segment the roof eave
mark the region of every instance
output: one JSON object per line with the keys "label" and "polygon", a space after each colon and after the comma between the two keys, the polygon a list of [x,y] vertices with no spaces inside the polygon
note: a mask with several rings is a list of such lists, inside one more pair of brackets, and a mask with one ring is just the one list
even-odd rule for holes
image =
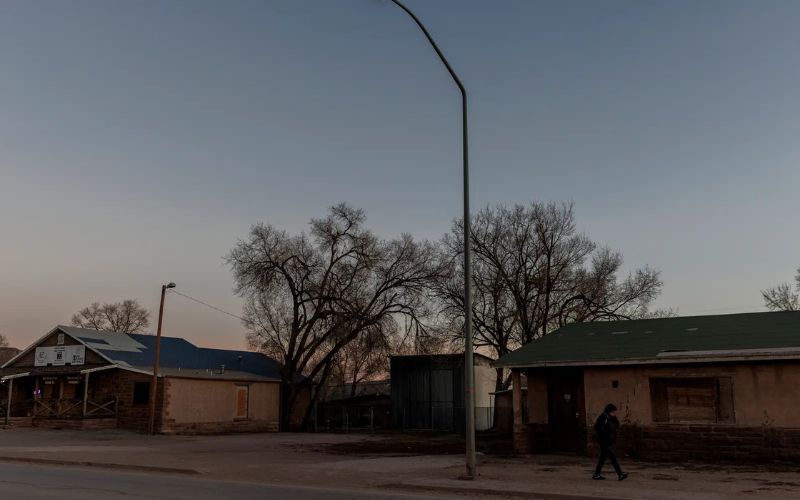
{"label": "roof eave", "polygon": [[680,364],[687,363],[696,364],[746,361],[781,361],[800,360],[800,353],[779,355],[746,355],[724,356],[671,356],[659,358],[636,358],[615,360],[569,361],[546,361],[531,363],[493,363],[493,367],[513,369],[534,368],[563,367],[602,366],[645,365]]}

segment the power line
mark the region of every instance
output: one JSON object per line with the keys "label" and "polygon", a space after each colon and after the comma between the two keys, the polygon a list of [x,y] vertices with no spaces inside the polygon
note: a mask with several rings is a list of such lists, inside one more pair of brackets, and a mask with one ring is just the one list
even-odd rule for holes
{"label": "power line", "polygon": [[239,320],[244,322],[248,321],[243,318],[239,316],[224,310],[198,299],[177,291],[171,288],[170,292],[181,296],[211,309]]}

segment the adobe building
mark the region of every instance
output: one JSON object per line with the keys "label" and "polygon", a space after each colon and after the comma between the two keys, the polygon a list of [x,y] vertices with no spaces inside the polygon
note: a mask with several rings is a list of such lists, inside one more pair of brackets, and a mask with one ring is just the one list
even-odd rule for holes
{"label": "adobe building", "polygon": [[[127,334],[58,326],[3,365],[1,371],[0,406],[6,425],[80,429],[119,428],[147,431],[149,426],[149,406],[156,337],[151,335]],[[277,431],[280,419],[280,380],[278,363],[262,354],[245,351],[200,348],[181,338],[162,337],[159,374],[156,395],[155,429],[161,433],[211,433],[245,431]]]}
{"label": "adobe building", "polygon": [[[522,453],[538,451],[581,452],[593,449],[592,424],[608,402],[617,405],[621,425],[619,451],[647,458],[684,459],[767,459],[800,460],[800,412],[796,411],[800,393],[800,312],[773,312],[570,324],[501,358],[494,365],[512,369],[513,441],[515,450]],[[526,402],[522,402],[521,377],[527,377]]]}
{"label": "adobe building", "polygon": [[[437,354],[433,355],[391,356],[391,396],[393,425],[397,428],[411,430],[430,430],[452,432],[463,432],[465,424],[465,371],[464,354]],[[490,429],[493,424],[493,398],[491,394],[496,388],[497,371],[491,366],[491,358],[476,353],[473,358],[474,370],[476,415],[475,420],[476,430],[481,431]]]}

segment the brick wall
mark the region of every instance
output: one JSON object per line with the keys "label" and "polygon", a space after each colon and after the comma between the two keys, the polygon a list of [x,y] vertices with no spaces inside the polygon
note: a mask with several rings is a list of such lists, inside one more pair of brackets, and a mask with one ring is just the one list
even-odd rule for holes
{"label": "brick wall", "polygon": [[193,423],[176,424],[168,422],[163,431],[166,434],[216,434],[246,432],[277,432],[279,426],[277,421],[273,422],[246,420],[236,421]]}
{"label": "brick wall", "polygon": [[[731,425],[687,425],[666,424],[646,426],[623,425],[620,429],[616,446],[617,454],[651,460],[669,460],[673,461],[696,460],[710,461],[721,460],[752,461],[771,461],[776,460],[800,462],[800,428],[783,428],[767,426],[755,427],[743,427]],[[552,451],[548,426],[544,424],[529,424],[514,434],[514,450],[519,453],[544,453]],[[599,450],[597,444],[591,436],[587,436],[587,455],[596,456]]]}
{"label": "brick wall", "polygon": [[79,418],[65,419],[55,419],[51,418],[41,419],[34,419],[32,426],[37,428],[75,430],[90,430],[113,429],[117,427],[117,422],[115,418],[111,417],[109,418],[93,418],[83,419]]}
{"label": "brick wall", "polygon": [[[133,405],[134,382],[152,382],[152,376],[121,370],[111,370],[106,372],[95,372],[90,375],[90,399],[102,400],[107,397],[117,397],[117,419],[118,427],[144,432],[149,431],[149,404]],[[157,430],[161,425],[161,417],[163,410],[163,392],[164,379],[160,378],[158,382],[158,391],[156,395],[156,416],[155,421]]]}
{"label": "brick wall", "polygon": [[619,451],[638,457],[662,460],[684,460],[688,459],[711,460],[737,460],[756,461],[773,460],[800,461],[800,428],[783,428],[766,426],[754,427],[744,427],[725,425],[658,425],[656,426],[622,426],[620,434]]}

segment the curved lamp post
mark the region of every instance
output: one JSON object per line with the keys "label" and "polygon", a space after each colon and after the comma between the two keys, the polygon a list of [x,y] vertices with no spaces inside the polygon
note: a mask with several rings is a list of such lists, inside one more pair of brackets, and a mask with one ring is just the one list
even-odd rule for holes
{"label": "curved lamp post", "polygon": [[155,434],[155,413],[159,366],[160,360],[160,348],[162,324],[165,296],[166,290],[177,287],[173,281],[169,283],[162,285],[159,312],[157,331],[156,337],[155,352],[152,380],[150,390],[149,413],[149,430],[150,434]]}
{"label": "curved lamp post", "polygon": [[390,0],[412,18],[424,35],[442,62],[461,93],[462,111],[463,207],[464,261],[464,313],[465,359],[466,452],[466,473],[465,478],[471,479],[475,477],[476,468],[475,463],[475,415],[473,349],[472,326],[472,271],[470,238],[471,232],[470,225],[469,192],[467,98],[466,89],[450,64],[426,28],[417,16],[399,0]]}

